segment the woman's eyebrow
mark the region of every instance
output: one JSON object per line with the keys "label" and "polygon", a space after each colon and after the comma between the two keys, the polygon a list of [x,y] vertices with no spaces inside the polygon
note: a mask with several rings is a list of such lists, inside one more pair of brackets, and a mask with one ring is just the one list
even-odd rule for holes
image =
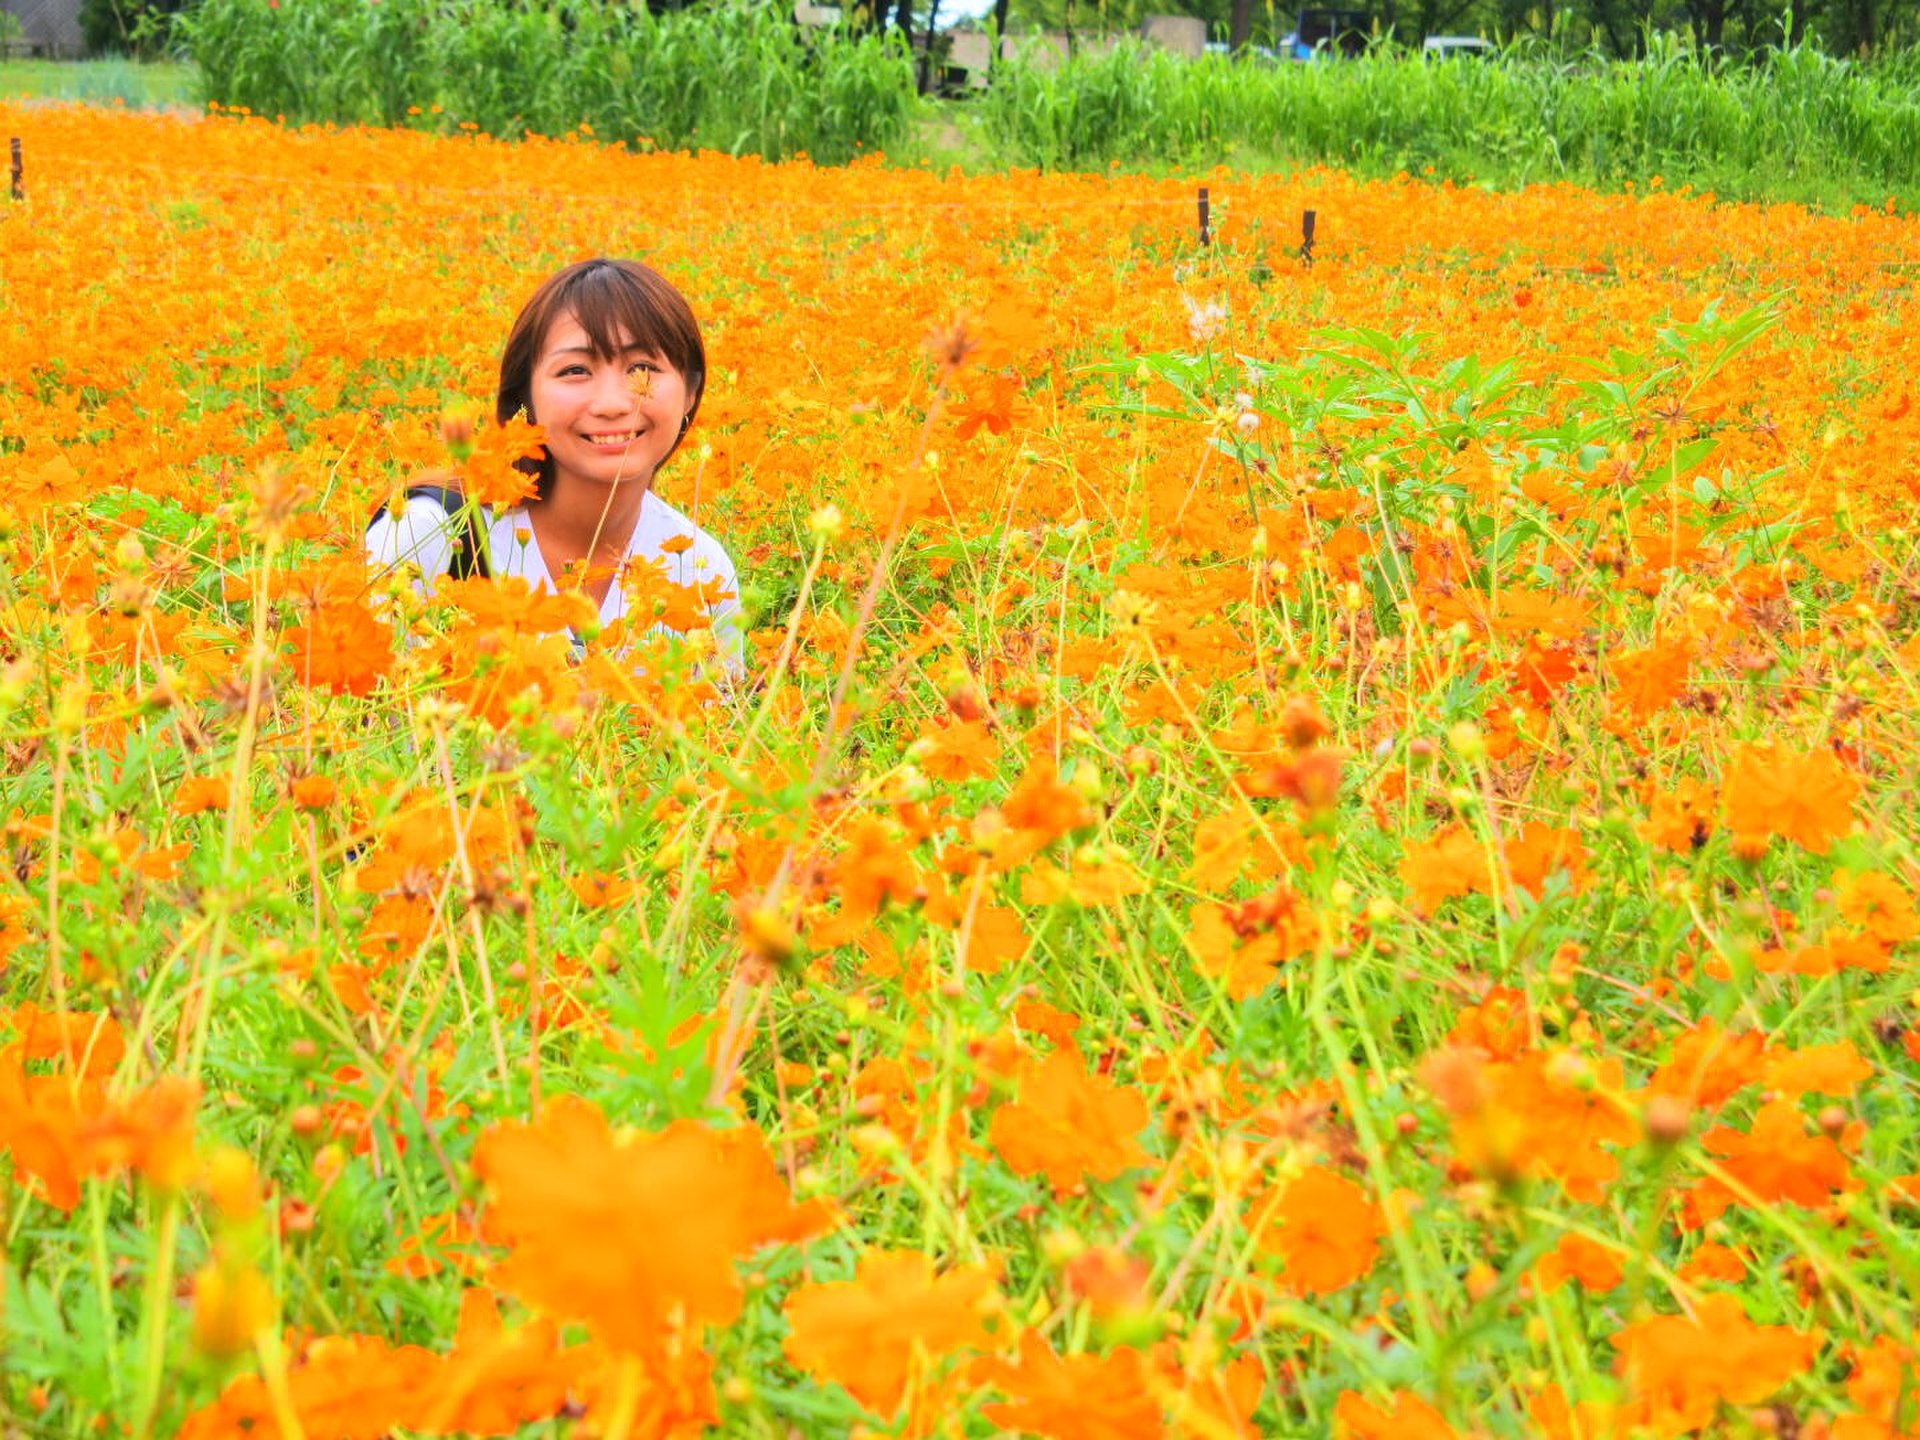
{"label": "woman's eyebrow", "polygon": [[[545,358],[551,360],[564,355],[579,354],[597,355],[597,350],[592,345],[578,345],[567,347],[562,347],[549,352]],[[639,356],[643,358],[658,359],[662,357],[662,352],[652,346],[634,344],[623,347],[622,354]]]}

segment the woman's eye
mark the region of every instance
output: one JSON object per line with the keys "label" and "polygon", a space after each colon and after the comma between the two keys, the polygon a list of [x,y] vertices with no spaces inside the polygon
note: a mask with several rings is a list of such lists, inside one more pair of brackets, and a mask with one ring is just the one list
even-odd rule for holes
{"label": "woman's eye", "polygon": [[629,366],[628,373],[631,374],[637,371],[658,372],[659,366],[649,361],[637,361]]}

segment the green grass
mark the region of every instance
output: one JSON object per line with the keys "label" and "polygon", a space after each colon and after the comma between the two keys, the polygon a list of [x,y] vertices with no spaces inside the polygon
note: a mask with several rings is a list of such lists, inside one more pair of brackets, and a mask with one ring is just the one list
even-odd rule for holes
{"label": "green grass", "polygon": [[[1712,156],[1630,171],[1575,164],[1557,174],[1468,140],[1452,142],[1421,159],[1372,146],[1350,155],[1330,155],[1305,147],[1226,141],[1212,158],[1117,157],[1106,163],[1090,160],[1082,168],[1160,177],[1187,175],[1216,162],[1239,174],[1284,176],[1317,166],[1331,166],[1366,179],[1387,179],[1403,173],[1436,183],[1450,181],[1503,192],[1551,179],[1565,180],[1604,192],[1616,192],[1628,185],[1644,189],[1656,173],[1662,186],[1733,201],[1798,204],[1822,213],[1845,214],[1857,206],[1881,207],[1890,197],[1901,214],[1920,210],[1920,187],[1888,183],[1884,176],[1848,167],[1826,169],[1798,164],[1789,153],[1746,164]],[[992,141],[977,99],[930,101],[905,144],[888,153],[894,163],[943,171],[954,167],[967,174],[994,173],[1025,162]]]}
{"label": "green grass", "polygon": [[195,66],[185,62],[140,62],[117,58],[80,61],[0,60],[0,98],[28,97],[106,103],[118,101],[135,108],[197,107]]}

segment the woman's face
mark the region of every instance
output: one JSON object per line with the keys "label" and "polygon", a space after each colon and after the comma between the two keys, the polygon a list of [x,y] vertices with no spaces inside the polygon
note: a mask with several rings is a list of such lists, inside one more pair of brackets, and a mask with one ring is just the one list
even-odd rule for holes
{"label": "woman's face", "polygon": [[622,336],[623,349],[616,359],[595,357],[586,334],[572,314],[563,314],[553,324],[535,366],[531,384],[531,418],[544,428],[557,483],[650,484],[655,471],[678,440],[684,419],[693,401],[683,376],[660,355],[626,344],[630,337]]}

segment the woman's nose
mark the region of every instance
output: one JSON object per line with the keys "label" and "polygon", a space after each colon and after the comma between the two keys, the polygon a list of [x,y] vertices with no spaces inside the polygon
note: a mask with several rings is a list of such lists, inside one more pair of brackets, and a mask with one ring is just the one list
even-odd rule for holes
{"label": "woman's nose", "polygon": [[626,373],[617,366],[609,366],[596,375],[592,404],[596,413],[621,413],[633,405],[633,396]]}

